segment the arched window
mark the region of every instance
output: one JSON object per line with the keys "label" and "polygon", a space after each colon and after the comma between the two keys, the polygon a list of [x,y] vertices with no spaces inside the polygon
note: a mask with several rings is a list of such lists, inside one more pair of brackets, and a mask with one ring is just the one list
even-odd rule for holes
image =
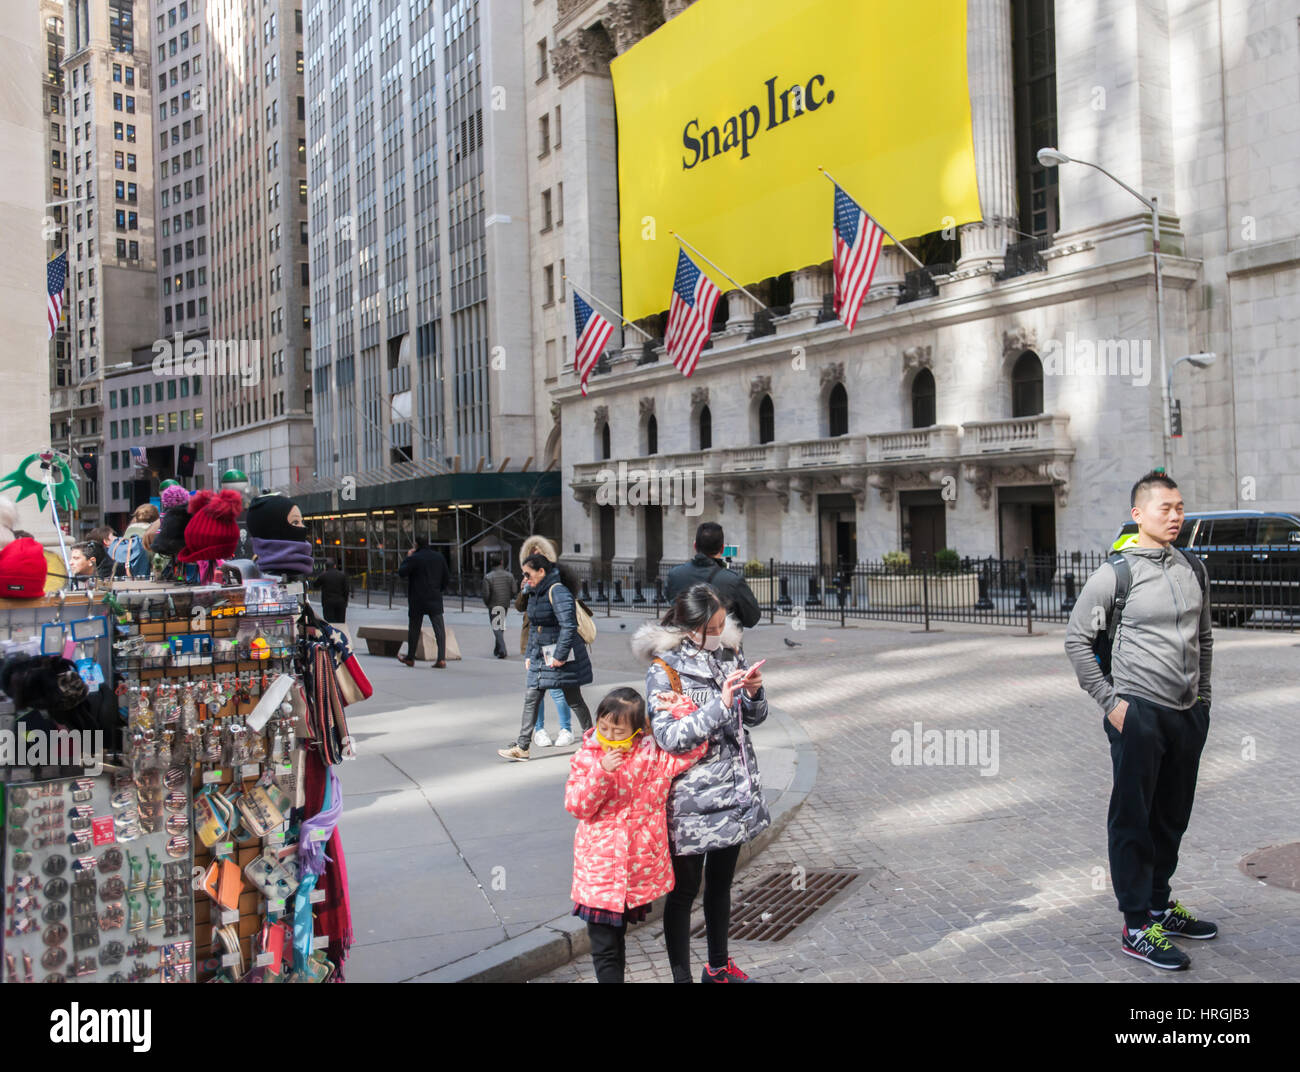
{"label": "arched window", "polygon": [[849,430],[848,402],[846,389],[842,383],[836,383],[831,389],[828,399],[828,417],[829,435],[833,437],[847,435]]}
{"label": "arched window", "polygon": [[711,413],[710,408],[706,405],[701,408],[698,416],[699,450],[710,450],[712,446],[712,436]]}
{"label": "arched window", "polygon": [[936,388],[932,373],[927,369],[921,369],[914,378],[911,389],[912,407],[912,428],[924,428],[932,426],[936,423]]}
{"label": "arched window", "polygon": [[758,440],[761,445],[774,441],[775,437],[774,424],[774,407],[770,395],[764,395],[758,406]]}
{"label": "arched window", "polygon": [[648,455],[654,455],[658,453],[657,434],[657,419],[653,413],[648,418],[646,425],[646,449]]}
{"label": "arched window", "polygon": [[1041,363],[1037,355],[1031,351],[1026,351],[1017,360],[1012,373],[1012,417],[1025,417],[1038,415],[1043,412],[1043,372]]}
{"label": "arched window", "polygon": [[601,456],[602,460],[608,460],[611,456],[611,439],[610,428],[608,422],[603,422],[601,429]]}

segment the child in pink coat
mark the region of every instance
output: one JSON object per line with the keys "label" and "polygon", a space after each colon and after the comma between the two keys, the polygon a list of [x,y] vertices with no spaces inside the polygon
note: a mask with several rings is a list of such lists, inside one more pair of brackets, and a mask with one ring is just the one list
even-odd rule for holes
{"label": "child in pink coat", "polygon": [[[565,793],[565,808],[580,820],[574,842],[573,914],[586,920],[598,982],[624,982],[626,925],[645,920],[651,902],[673,889],[674,879],[667,838],[666,803],[673,779],[695,763],[707,750],[707,740],[688,752],[676,755],[660,750],[650,731],[643,697],[633,688],[618,688],[606,695],[597,709],[594,726],[584,734],[582,746],[573,756]],[[676,717],[703,717],[688,699],[674,695],[663,702],[675,702]]]}

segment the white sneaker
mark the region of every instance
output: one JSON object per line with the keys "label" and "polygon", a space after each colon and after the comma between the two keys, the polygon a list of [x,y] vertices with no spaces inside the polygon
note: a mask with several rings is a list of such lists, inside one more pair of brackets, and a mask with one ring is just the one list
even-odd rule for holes
{"label": "white sneaker", "polygon": [[544,728],[537,728],[533,735],[533,744],[538,747],[552,747],[552,741]]}
{"label": "white sneaker", "polygon": [[566,729],[562,729],[557,736],[554,743],[555,747],[560,748],[568,747],[573,744],[574,738],[571,732]]}

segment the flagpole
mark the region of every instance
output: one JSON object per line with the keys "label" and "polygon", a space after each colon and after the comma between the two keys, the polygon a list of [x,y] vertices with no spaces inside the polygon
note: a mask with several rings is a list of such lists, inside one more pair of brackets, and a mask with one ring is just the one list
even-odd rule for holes
{"label": "flagpole", "polygon": [[654,342],[654,338],[634,323],[628,320],[615,310],[601,301],[592,294],[579,288],[567,275],[563,275],[562,280],[566,281],[577,292],[584,294],[587,298],[618,319],[624,324],[632,328],[643,336],[649,341]]}
{"label": "flagpole", "polygon": [[[924,270],[926,266],[890,232],[870,213],[866,213],[881,231],[894,242],[895,246],[909,257],[919,268]],[[819,166],[818,170],[837,186],[843,187],[830,174],[825,168]]]}
{"label": "flagpole", "polygon": [[748,290],[737,282],[733,278],[696,248],[674,231],[669,230],[669,234],[724,276],[737,289],[749,297],[757,305],[768,312],[772,311],[763,302],[758,299]]}

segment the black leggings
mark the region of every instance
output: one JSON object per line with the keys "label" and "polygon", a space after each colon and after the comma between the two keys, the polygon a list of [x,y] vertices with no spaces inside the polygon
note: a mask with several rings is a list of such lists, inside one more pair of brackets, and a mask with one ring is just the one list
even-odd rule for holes
{"label": "black leggings", "polygon": [[598,983],[623,983],[626,958],[626,943],[627,923],[619,927],[592,922],[587,922],[587,928],[590,939],[592,959]]}
{"label": "black leggings", "polygon": [[671,856],[676,885],[667,896],[663,917],[665,942],[675,982],[691,982],[690,955],[690,920],[692,907],[703,877],[704,889],[703,902],[709,965],[718,970],[728,964],[728,935],[731,901],[731,888],[741,846],[737,845],[696,855]]}

